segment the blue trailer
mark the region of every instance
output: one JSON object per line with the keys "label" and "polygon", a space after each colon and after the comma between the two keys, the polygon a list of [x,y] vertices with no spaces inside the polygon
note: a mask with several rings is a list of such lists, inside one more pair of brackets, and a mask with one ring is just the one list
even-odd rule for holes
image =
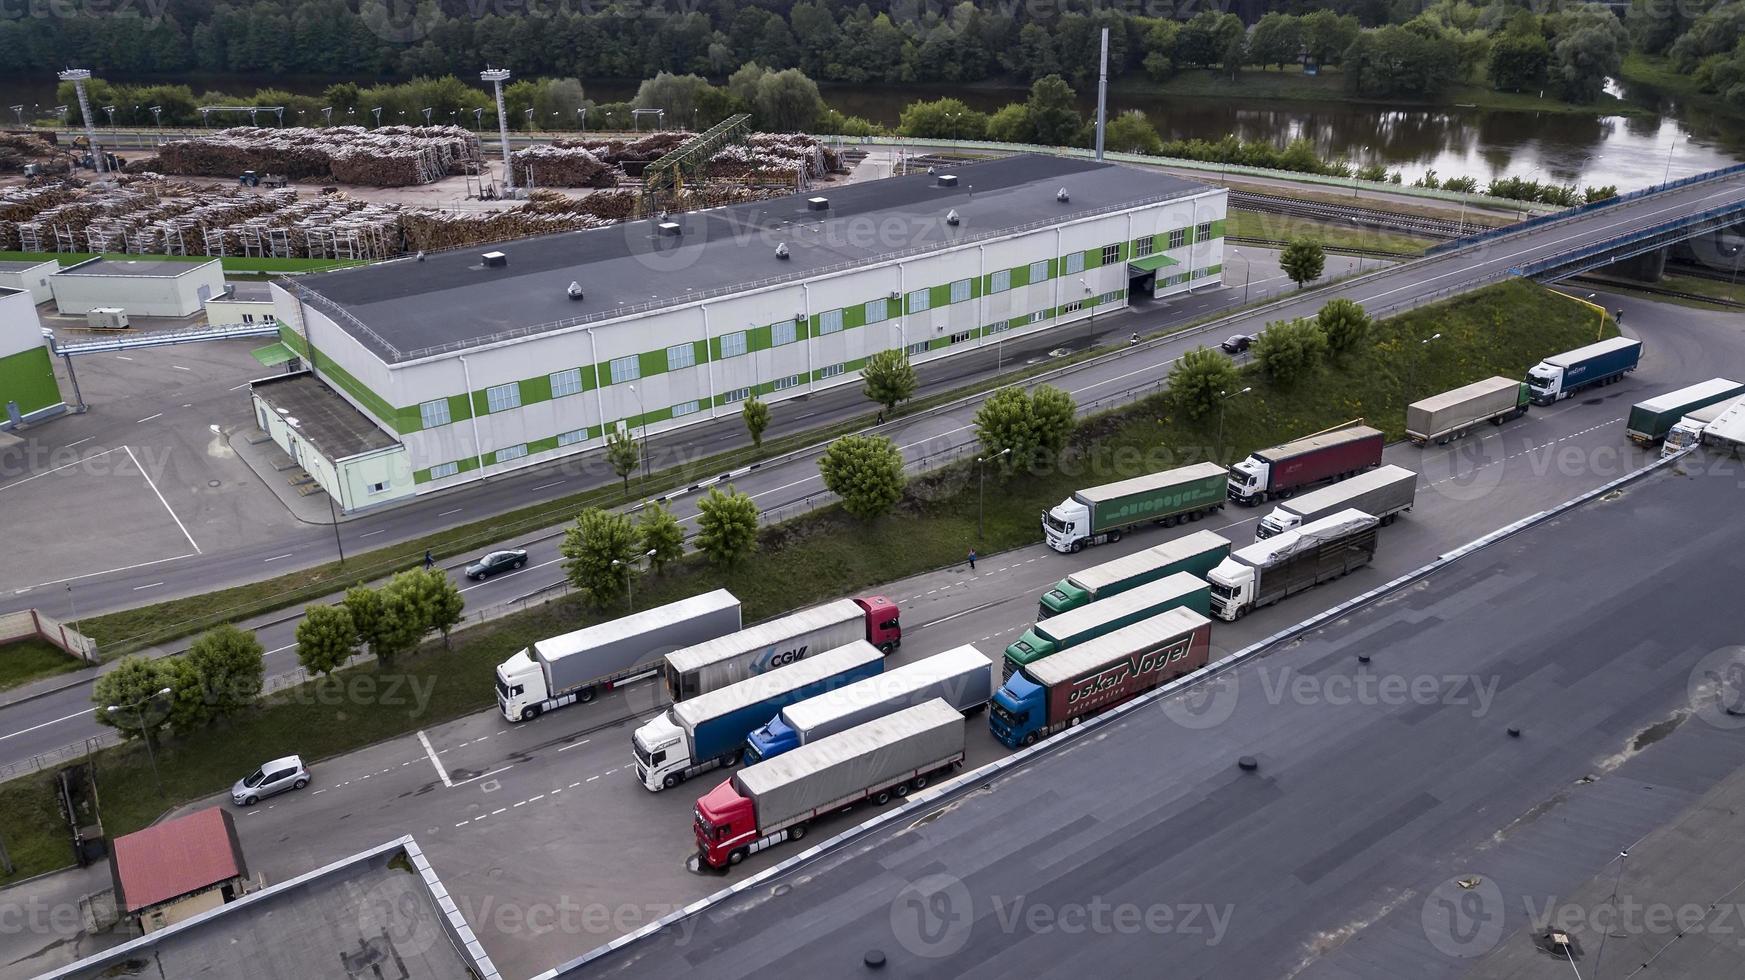
{"label": "blue trailer", "polygon": [[787,706],[883,673],[884,653],[863,639],[677,703],[633,732],[633,748],[638,778],[651,792],[669,788],[700,772],[737,761],[750,733]]}
{"label": "blue trailer", "polygon": [[1638,367],[1642,349],[1641,341],[1621,337],[1615,337],[1546,358],[1529,370],[1526,380],[1534,404],[1549,405],[1588,387],[1615,382]]}

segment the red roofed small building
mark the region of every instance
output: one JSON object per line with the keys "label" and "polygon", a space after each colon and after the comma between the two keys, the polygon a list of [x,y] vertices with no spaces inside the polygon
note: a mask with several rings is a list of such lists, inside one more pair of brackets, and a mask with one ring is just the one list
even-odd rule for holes
{"label": "red roofed small building", "polygon": [[111,846],[111,866],[118,911],[135,918],[147,933],[220,906],[241,896],[248,872],[230,812],[215,806],[114,839]]}

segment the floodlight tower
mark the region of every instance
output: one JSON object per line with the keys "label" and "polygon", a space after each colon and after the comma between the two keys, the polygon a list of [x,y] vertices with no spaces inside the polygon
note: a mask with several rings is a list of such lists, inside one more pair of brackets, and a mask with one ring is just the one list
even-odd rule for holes
{"label": "floodlight tower", "polygon": [[493,83],[494,87],[505,179],[504,184],[506,196],[513,198],[515,194],[515,180],[507,124],[507,118],[503,93],[503,84],[511,78],[510,69],[487,67],[480,75],[482,81]]}
{"label": "floodlight tower", "polygon": [[85,84],[91,77],[90,70],[70,68],[56,73],[59,80],[72,82],[75,87],[77,98],[86,130],[87,139],[97,173],[106,173],[107,169],[104,153],[98,144]]}

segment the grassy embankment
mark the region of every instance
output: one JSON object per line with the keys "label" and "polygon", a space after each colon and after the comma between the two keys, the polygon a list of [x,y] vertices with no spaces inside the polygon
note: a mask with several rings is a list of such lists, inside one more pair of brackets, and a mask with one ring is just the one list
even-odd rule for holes
{"label": "grassy embankment", "polygon": [[[1223,72],[1207,69],[1185,70],[1162,82],[1132,77],[1113,83],[1111,89],[1116,95],[1206,98],[1233,98],[1278,101],[1333,102],[1376,104],[1376,99],[1363,97],[1349,91],[1344,74],[1334,68],[1318,75],[1305,75],[1299,66],[1289,66],[1285,70],[1245,68],[1234,81]],[[1607,94],[1592,104],[1578,105],[1564,102],[1552,94],[1499,92],[1482,85],[1457,85],[1449,87],[1440,99],[1420,102],[1407,99],[1388,99],[1385,103],[1388,107],[1437,108],[1461,107],[1583,115],[1619,115],[1650,114],[1650,110]]]}
{"label": "grassy embankment", "polygon": [[0,691],[37,679],[78,670],[86,666],[83,661],[44,641],[32,638],[0,646]]}
{"label": "grassy embankment", "polygon": [[[976,487],[967,465],[952,466],[914,482],[898,512],[867,525],[830,508],[764,530],[760,553],[737,570],[725,573],[692,558],[662,577],[646,577],[636,588],[640,608],[725,585],[741,598],[748,622],[960,561],[971,544],[986,554],[1035,543],[1037,512],[1082,486],[1204,458],[1213,439],[1212,426],[1172,418],[1166,398],[1156,397],[1085,420],[1061,466],[989,482],[985,538],[976,541]],[[387,672],[370,663],[344,672],[326,690],[360,691],[393,683],[429,689],[432,698],[422,712],[372,703],[370,698],[322,698],[320,684],[284,692],[222,727],[172,740],[159,753],[166,793],[158,795],[142,748],[134,744],[99,753],[104,826],[112,836],[145,826],[171,805],[218,792],[262,758],[295,751],[315,761],[489,706],[493,666],[531,641],[617,614],[592,612],[568,597],[458,634],[452,651],[435,642]],[[1403,426],[1402,353],[1421,349],[1413,340],[1440,331],[1442,338],[1416,371],[1419,392],[1441,390],[1492,374],[1517,375],[1546,354],[1588,342],[1594,334],[1590,310],[1531,284],[1516,281],[1387,321],[1376,329],[1369,349],[1289,390],[1280,390],[1249,369],[1253,394],[1231,402],[1225,418],[1226,457],[1362,416],[1399,438]],[[0,788],[0,823],[35,853],[53,854],[58,827],[41,823],[42,794],[27,791],[36,782],[18,781]]]}
{"label": "grassy embankment", "polygon": [[1303,237],[1318,241],[1329,250],[1351,249],[1383,251],[1419,255],[1435,241],[1402,233],[1319,221],[1291,216],[1231,209],[1228,215],[1226,234],[1233,239],[1242,238],[1278,242]]}

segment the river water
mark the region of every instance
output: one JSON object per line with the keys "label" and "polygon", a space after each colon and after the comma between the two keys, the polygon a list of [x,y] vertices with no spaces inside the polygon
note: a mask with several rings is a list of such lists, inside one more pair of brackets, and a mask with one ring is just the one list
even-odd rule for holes
{"label": "river water", "polygon": [[[1110,111],[1143,110],[1165,140],[1235,136],[1281,143],[1296,138],[1309,139],[1323,156],[1383,163],[1409,181],[1432,169],[1442,178],[1471,175],[1483,183],[1496,176],[1510,175],[1582,186],[1611,184],[1629,190],[1745,160],[1745,122],[1710,114],[1636,87],[1619,93],[1649,114],[1605,117],[1465,108],[1401,109],[1380,105],[1218,99],[1183,100],[1121,94],[1110,97]],[[1025,95],[1022,89],[921,87],[877,88],[826,85],[820,87],[827,102],[841,111],[894,126],[904,104],[951,94],[977,109],[990,112]],[[53,104],[53,85],[22,79],[0,79],[0,106]],[[249,91],[258,79],[207,77],[187,80],[197,92],[214,89],[236,93]],[[628,99],[635,86],[603,81],[585,85],[589,97],[603,102]],[[330,79],[275,79],[273,85],[295,92],[318,94]],[[1085,97],[1087,114],[1093,107],[1092,98]]]}

